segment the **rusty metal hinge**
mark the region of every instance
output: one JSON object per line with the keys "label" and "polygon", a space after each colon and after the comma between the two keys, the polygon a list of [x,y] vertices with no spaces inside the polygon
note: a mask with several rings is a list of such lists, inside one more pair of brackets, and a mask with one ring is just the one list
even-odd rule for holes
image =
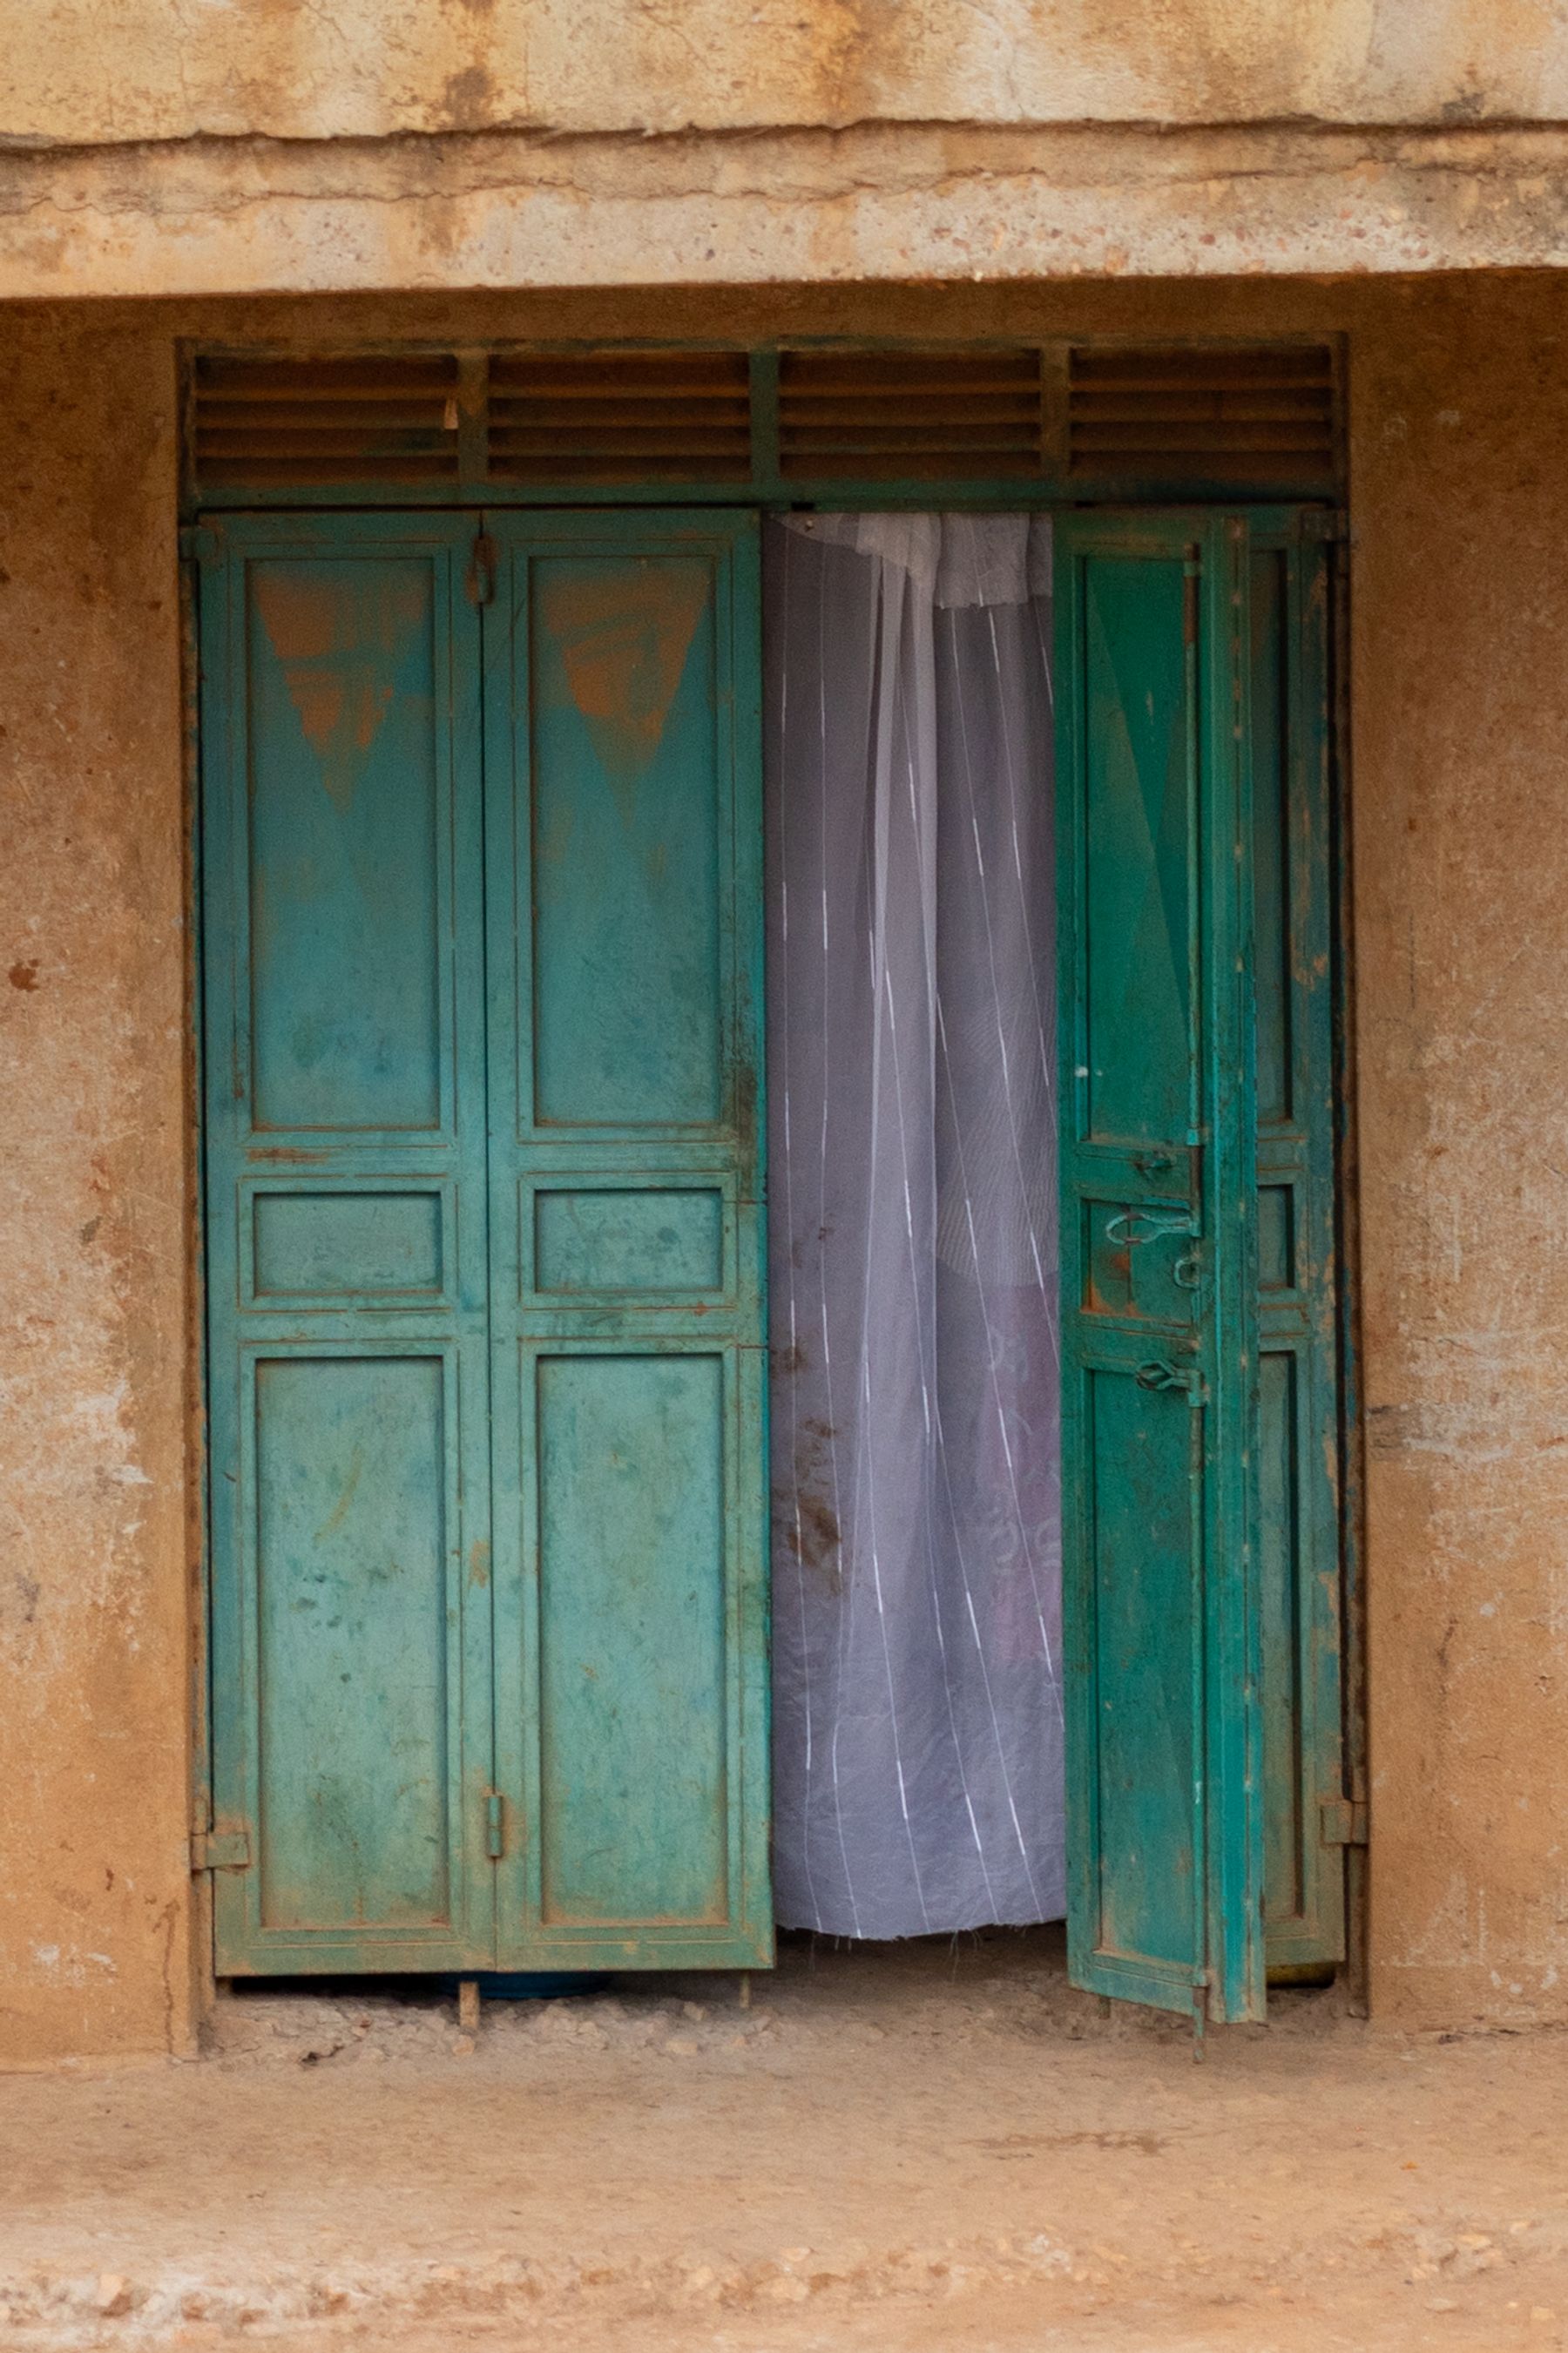
{"label": "rusty metal hinge", "polygon": [[487,1792],[486,1822],[486,1852],[489,1860],[498,1861],[503,1858],[505,1852],[505,1822],[503,1796],[498,1791],[492,1789]]}
{"label": "rusty metal hinge", "polygon": [[473,543],[466,575],[466,589],[469,601],[477,607],[488,606],[493,599],[496,592],[498,553],[496,542],[489,533],[480,533]]}
{"label": "rusty metal hinge", "polygon": [[212,1870],[247,1869],[252,1861],[248,1829],[242,1827],[227,1831],[209,1830],[193,1832],[190,1842],[191,1855],[190,1868],[194,1873]]}
{"label": "rusty metal hinge", "polygon": [[1321,1843],[1329,1846],[1361,1847],[1368,1844],[1368,1807],[1365,1801],[1338,1797],[1322,1800],[1320,1807],[1320,1832]]}

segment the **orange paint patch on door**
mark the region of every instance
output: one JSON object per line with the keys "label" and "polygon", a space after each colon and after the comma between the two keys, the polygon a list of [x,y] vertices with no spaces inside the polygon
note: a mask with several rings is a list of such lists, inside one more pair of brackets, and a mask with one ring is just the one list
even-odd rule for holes
{"label": "orange paint patch on door", "polygon": [[396,661],[414,629],[428,619],[426,585],[416,571],[387,566],[316,567],[262,564],[252,568],[254,596],[264,630],[279,660],[304,735],[321,763],[322,786],[343,809],[351,805],[372,748],[395,699]]}
{"label": "orange paint patch on door", "polygon": [[570,575],[545,581],[541,600],[544,631],[560,653],[568,693],[585,722],[599,762],[628,814],[630,796],[658,752],[697,628],[709,603],[712,586],[707,565],[691,560],[599,563],[574,565]]}

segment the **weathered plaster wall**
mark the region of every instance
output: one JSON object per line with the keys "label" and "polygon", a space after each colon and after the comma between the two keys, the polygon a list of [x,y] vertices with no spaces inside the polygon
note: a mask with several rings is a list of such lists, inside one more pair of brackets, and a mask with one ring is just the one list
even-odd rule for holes
{"label": "weathered plaster wall", "polygon": [[8,319],[0,344],[0,2059],[175,2044],[188,2032],[191,1954],[184,1841],[188,1780],[186,1045],[179,681],[174,542],[174,381],[167,343],[131,327],[35,314]]}
{"label": "weathered plaster wall", "polygon": [[1556,282],[1426,302],[1402,293],[1358,348],[1356,405],[1356,817],[1373,1693],[1374,1990],[1383,2007],[1442,2019],[1568,2017],[1568,289]]}
{"label": "weathered plaster wall", "polygon": [[1056,277],[1552,267],[1568,260],[1568,0],[1170,0],[1111,8],[1100,0],[0,0],[0,299],[614,284]]}
{"label": "weathered plaster wall", "polygon": [[1390,2018],[1568,2021],[1568,288],[1545,278],[1270,288],[1245,284],[629,293],[387,303],[85,306],[10,311],[0,344],[0,2058],[164,2048],[188,2033],[199,1968],[184,1865],[191,1484],[182,778],[174,538],[174,337],[692,333],[1229,332],[1343,327],[1351,334],[1355,585],[1355,874],[1364,1272],[1373,1812],[1372,1947],[1373,2003]]}
{"label": "weathered plaster wall", "polygon": [[558,131],[736,129],[875,121],[1194,123],[1310,119],[1357,122],[1568,118],[1568,16],[1558,0],[1163,0],[1135,9],[1095,0],[761,0],[742,8],[717,0],[341,0],[330,10],[288,0],[9,0],[0,12],[7,62],[0,134],[77,144],[263,133],[289,140],[522,127]]}

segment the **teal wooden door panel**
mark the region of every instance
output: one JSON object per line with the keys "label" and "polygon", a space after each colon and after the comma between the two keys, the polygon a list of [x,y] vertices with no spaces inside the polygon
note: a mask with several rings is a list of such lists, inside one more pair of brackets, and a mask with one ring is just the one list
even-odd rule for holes
{"label": "teal wooden door panel", "polygon": [[1069,1958],[1074,1979],[1099,1990],[1222,2019],[1261,2016],[1264,2000],[1256,1472],[1258,1408],[1252,1016],[1248,544],[1245,520],[1196,514],[1063,519],[1058,527],[1058,909],[1061,966],[1064,1596],[1068,1640]]}
{"label": "teal wooden door panel", "polygon": [[248,1831],[250,1867],[216,1874],[217,1965],[221,1974],[479,1966],[493,1954],[493,1873],[483,1847],[491,1746],[488,1549],[487,1284],[479,622],[462,590],[473,527],[458,517],[234,517],[199,534],[215,1810],[218,1828]]}
{"label": "teal wooden door panel", "polygon": [[759,593],[756,519],[712,512],[489,517],[498,588],[485,618],[492,1364],[496,1436],[497,1776],[510,1822],[500,1880],[500,1950],[507,1966],[750,1966],[772,1957],[767,1863],[762,1123]]}
{"label": "teal wooden door panel", "polygon": [[1271,1968],[1312,1967],[1344,1957],[1343,1850],[1323,1842],[1322,1804],[1343,1793],[1341,1674],[1341,1576],[1337,1465],[1338,1397],[1328,695],[1329,557],[1321,540],[1309,536],[1312,517],[1297,512],[1255,522],[1250,562],[1251,693],[1255,834],[1258,1244],[1260,1418],[1259,1461],[1267,1947]]}

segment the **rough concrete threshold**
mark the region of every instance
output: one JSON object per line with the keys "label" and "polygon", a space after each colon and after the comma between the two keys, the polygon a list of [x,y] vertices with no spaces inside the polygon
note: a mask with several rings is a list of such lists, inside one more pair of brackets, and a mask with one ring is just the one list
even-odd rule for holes
{"label": "rough concrete threshold", "polygon": [[20,2347],[372,2347],[429,2353],[456,2345],[700,2353],[1100,2348],[1545,2348],[1568,2344],[1568,2221],[1559,2155],[1568,2046],[1562,2035],[1412,2040],[1343,2017],[1331,1997],[1284,1996],[1271,2028],[1212,2034],[1202,2066],[1179,2022],[1100,2008],[1067,1989],[1056,1931],[868,1950],[793,1944],[742,2011],[733,1980],[634,1979],[613,1993],[550,2004],[487,2004],[477,2037],[460,2032],[451,1995],[257,1990],[222,2002],[208,2056],[188,2064],[8,2079],[0,2093],[0,2341]]}

